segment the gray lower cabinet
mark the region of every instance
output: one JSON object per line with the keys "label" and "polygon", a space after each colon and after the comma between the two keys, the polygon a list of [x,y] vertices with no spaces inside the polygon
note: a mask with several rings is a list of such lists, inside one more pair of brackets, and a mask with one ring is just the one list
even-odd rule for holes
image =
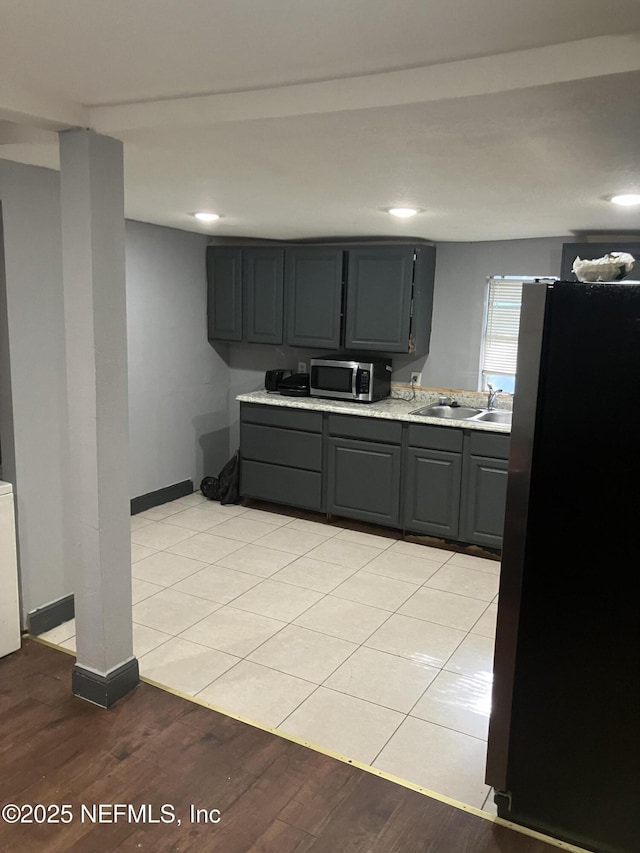
{"label": "gray lower cabinet", "polygon": [[240,444],[241,456],[240,490],[243,495],[314,510],[324,510],[323,491],[323,417],[321,413],[259,405],[241,404]]}
{"label": "gray lower cabinet", "polygon": [[328,420],[327,512],[389,526],[398,526],[400,511],[401,448],[402,423],[355,416],[329,415]]}
{"label": "gray lower cabinet", "polygon": [[510,437],[507,435],[349,415],[329,414],[316,411],[245,403],[241,404],[241,493],[246,496],[311,509],[436,537],[501,549],[504,518]]}
{"label": "gray lower cabinet", "polygon": [[501,549],[503,533],[508,472],[509,436],[492,434],[472,433],[469,437],[465,450],[461,522],[460,537],[463,541]]}
{"label": "gray lower cabinet", "polygon": [[425,425],[409,425],[408,430],[403,472],[403,528],[408,531],[454,539],[458,538],[461,494],[463,434],[462,430]]}
{"label": "gray lower cabinet", "polygon": [[389,526],[398,526],[399,518],[401,451],[399,446],[339,438],[330,438],[328,444],[328,489],[327,512]]}

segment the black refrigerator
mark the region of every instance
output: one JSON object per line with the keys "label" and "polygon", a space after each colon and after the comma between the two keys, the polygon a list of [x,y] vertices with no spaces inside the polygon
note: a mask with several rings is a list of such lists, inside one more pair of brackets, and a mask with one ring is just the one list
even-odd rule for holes
{"label": "black refrigerator", "polygon": [[494,666],[493,702],[489,729],[486,782],[493,787],[499,816],[594,851],[639,853],[640,841],[640,284],[535,283],[524,284],[508,482]]}

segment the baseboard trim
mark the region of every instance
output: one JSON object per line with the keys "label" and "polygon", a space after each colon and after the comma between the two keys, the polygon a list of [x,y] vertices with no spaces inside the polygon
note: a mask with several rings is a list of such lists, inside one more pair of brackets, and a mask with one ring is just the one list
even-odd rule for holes
{"label": "baseboard trim", "polygon": [[44,633],[61,624],[74,618],[75,614],[74,599],[74,595],[70,594],[51,603],[35,609],[27,614],[28,622],[28,630],[31,635],[38,635]]}
{"label": "baseboard trim", "polygon": [[163,488],[131,499],[131,515],[135,515],[159,505],[193,493],[194,489],[192,480],[186,480]]}
{"label": "baseboard trim", "polygon": [[84,668],[77,664],[72,669],[72,694],[78,697],[104,708],[108,708],[138,685],[139,681],[139,668],[137,659],[133,658],[105,676],[100,675]]}

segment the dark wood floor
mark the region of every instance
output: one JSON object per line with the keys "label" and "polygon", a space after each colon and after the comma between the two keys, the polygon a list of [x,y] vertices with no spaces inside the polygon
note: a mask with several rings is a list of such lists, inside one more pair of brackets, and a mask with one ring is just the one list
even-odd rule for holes
{"label": "dark wood floor", "polygon": [[[107,712],[70,696],[71,656],[26,639],[21,651],[0,660],[0,804],[71,804],[75,819],[69,824],[9,824],[0,820],[0,850],[15,853],[38,851],[101,851],[219,851],[223,853],[410,853],[553,853],[554,847],[412,791],[311,750],[143,684]],[[97,823],[81,820],[81,804],[149,804],[157,821],[163,804],[171,804],[182,823]],[[219,825],[190,822],[190,804],[200,809],[220,809]]]}

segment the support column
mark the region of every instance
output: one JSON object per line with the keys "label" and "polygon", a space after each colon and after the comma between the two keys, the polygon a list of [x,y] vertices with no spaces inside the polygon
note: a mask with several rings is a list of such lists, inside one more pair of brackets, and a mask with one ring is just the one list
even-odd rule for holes
{"label": "support column", "polygon": [[71,507],[71,531],[73,546],[77,657],[72,677],[72,693],[107,708],[139,682],[138,665],[132,646],[130,523],[130,501],[128,477],[128,411],[123,164],[122,142],[84,130],[73,130],[60,133],[62,240],[70,447]]}

